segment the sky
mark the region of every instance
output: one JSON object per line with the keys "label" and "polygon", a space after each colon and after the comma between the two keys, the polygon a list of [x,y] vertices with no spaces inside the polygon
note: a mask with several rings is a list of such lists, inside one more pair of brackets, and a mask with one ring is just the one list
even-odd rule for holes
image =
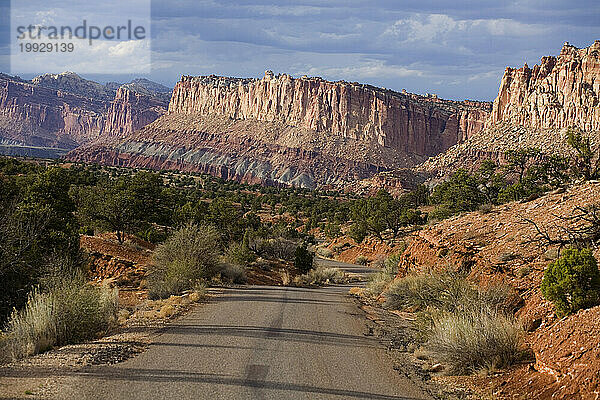
{"label": "sky", "polygon": [[[444,98],[457,99],[493,100],[497,93],[500,80],[506,66],[521,67],[525,62],[532,66],[544,55],[557,55],[566,40],[577,47],[587,47],[600,37],[600,1],[596,0],[448,1],[435,0],[401,1],[310,0],[292,1],[251,0],[247,1],[179,0],[175,1],[152,1],[151,56],[151,72],[143,77],[171,86],[183,75],[220,75],[242,77],[262,77],[267,69],[296,76],[319,76],[329,80],[355,81],[400,91],[404,89],[414,93],[435,93]],[[135,74],[105,75],[81,73],[84,77],[104,81],[127,81]],[[48,4],[48,0],[26,0],[30,4]],[[118,17],[119,9],[115,6],[114,17]],[[4,52],[0,42],[0,56]],[[96,61],[102,67],[102,58]]]}

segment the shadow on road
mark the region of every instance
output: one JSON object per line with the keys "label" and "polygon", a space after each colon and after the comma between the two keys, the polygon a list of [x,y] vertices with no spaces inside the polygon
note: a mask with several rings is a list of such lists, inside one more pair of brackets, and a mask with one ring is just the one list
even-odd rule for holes
{"label": "shadow on road", "polygon": [[87,378],[95,377],[105,380],[123,380],[137,382],[161,382],[170,383],[175,382],[198,383],[203,383],[217,385],[237,386],[262,389],[304,393],[325,394],[339,396],[346,398],[354,398],[384,400],[413,400],[412,398],[397,396],[384,395],[360,391],[338,389],[299,384],[261,380],[246,379],[227,375],[200,373],[196,373],[184,371],[120,368],[118,370],[107,368],[102,368],[89,373],[80,373]]}

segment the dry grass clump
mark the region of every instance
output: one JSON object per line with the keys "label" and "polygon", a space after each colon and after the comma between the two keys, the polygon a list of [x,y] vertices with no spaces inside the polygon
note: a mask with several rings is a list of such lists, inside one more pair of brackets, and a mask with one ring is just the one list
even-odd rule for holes
{"label": "dry grass clump", "polygon": [[326,247],[317,247],[316,252],[319,256],[326,258],[332,258],[333,256],[333,251]]}
{"label": "dry grass clump", "polygon": [[367,288],[370,293],[377,296],[382,293],[387,286],[391,283],[398,273],[398,266],[400,259],[400,254],[394,254],[382,260],[377,261],[374,266],[381,269],[378,272],[371,275],[367,284]]}
{"label": "dry grass clump", "polygon": [[307,285],[316,285],[335,284],[346,283],[347,279],[343,271],[336,268],[329,268],[320,266],[315,269],[310,270],[308,273],[299,276],[295,278],[295,283],[302,286]]}
{"label": "dry grass clump", "polygon": [[436,360],[448,365],[451,373],[460,374],[472,373],[481,370],[493,370],[506,367],[519,362],[523,357],[523,330],[519,323],[511,316],[486,308],[467,310],[455,313],[446,313],[434,319],[431,334],[425,346]]}
{"label": "dry grass clump", "polygon": [[505,285],[491,285],[487,287],[479,287],[468,281],[461,274],[429,272],[411,275],[392,283],[385,294],[386,299],[385,307],[418,312],[415,324],[417,331],[417,339],[423,342],[425,347],[436,361],[445,363],[449,368],[449,372],[463,374],[485,369],[493,369],[505,367],[515,363],[522,359],[524,354],[523,329],[513,315],[516,296],[510,287]]}
{"label": "dry grass clump", "polygon": [[217,277],[223,282],[227,283],[242,284],[246,282],[247,280],[246,272],[244,267],[236,264],[222,263],[217,267],[218,271]]}
{"label": "dry grass clump", "polygon": [[367,265],[367,264],[369,260],[366,256],[362,255],[359,255],[355,260],[355,264],[360,265]]}
{"label": "dry grass clump", "polygon": [[491,309],[506,312],[511,311],[515,303],[515,294],[508,285],[491,285],[484,288],[475,285],[468,281],[461,274],[446,272],[442,273],[434,272],[427,272],[420,274],[413,274],[393,282],[385,293],[385,307],[392,309],[417,311],[429,308],[452,312],[474,307],[479,308],[482,304]]}
{"label": "dry grass clump", "polygon": [[107,331],[117,323],[117,290],[106,287],[99,287],[88,284],[81,278],[75,278],[66,281],[44,293],[36,289],[31,292],[26,306],[21,310],[15,310],[9,319],[0,351],[0,358],[6,360],[17,359],[42,352],[56,346],[79,342],[94,338]]}

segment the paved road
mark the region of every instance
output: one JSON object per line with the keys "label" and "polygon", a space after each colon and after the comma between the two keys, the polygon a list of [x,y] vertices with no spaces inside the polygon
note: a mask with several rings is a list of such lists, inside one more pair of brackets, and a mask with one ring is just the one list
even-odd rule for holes
{"label": "paved road", "polygon": [[364,336],[365,328],[364,317],[350,300],[344,296],[349,287],[332,287],[315,289],[254,286],[224,290],[224,294],[210,303],[196,307],[192,312],[171,326],[141,355],[115,366],[92,367],[77,377],[73,385],[62,391],[67,397],[85,399],[353,399],[423,399],[428,397],[394,370],[381,345],[375,338]]}

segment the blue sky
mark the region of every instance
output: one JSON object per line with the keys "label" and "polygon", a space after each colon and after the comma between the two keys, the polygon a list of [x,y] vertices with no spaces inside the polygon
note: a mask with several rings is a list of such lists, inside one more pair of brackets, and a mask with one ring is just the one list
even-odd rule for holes
{"label": "blue sky", "polygon": [[[557,55],[565,40],[581,48],[600,38],[600,2],[591,0],[467,1],[463,0],[377,1],[331,0],[278,1],[262,0],[239,1],[181,0],[177,1],[152,1],[152,73],[150,79],[172,86],[182,74],[197,75],[217,74],[230,76],[261,77],[267,68],[277,73],[285,72],[295,76],[308,75],[334,80],[356,81],[398,90],[405,89],[417,93],[436,93],[445,98],[491,100],[496,96],[500,79],[506,66],[521,66],[526,62],[532,67],[543,55]],[[127,80],[130,76],[83,76],[103,80]]]}

